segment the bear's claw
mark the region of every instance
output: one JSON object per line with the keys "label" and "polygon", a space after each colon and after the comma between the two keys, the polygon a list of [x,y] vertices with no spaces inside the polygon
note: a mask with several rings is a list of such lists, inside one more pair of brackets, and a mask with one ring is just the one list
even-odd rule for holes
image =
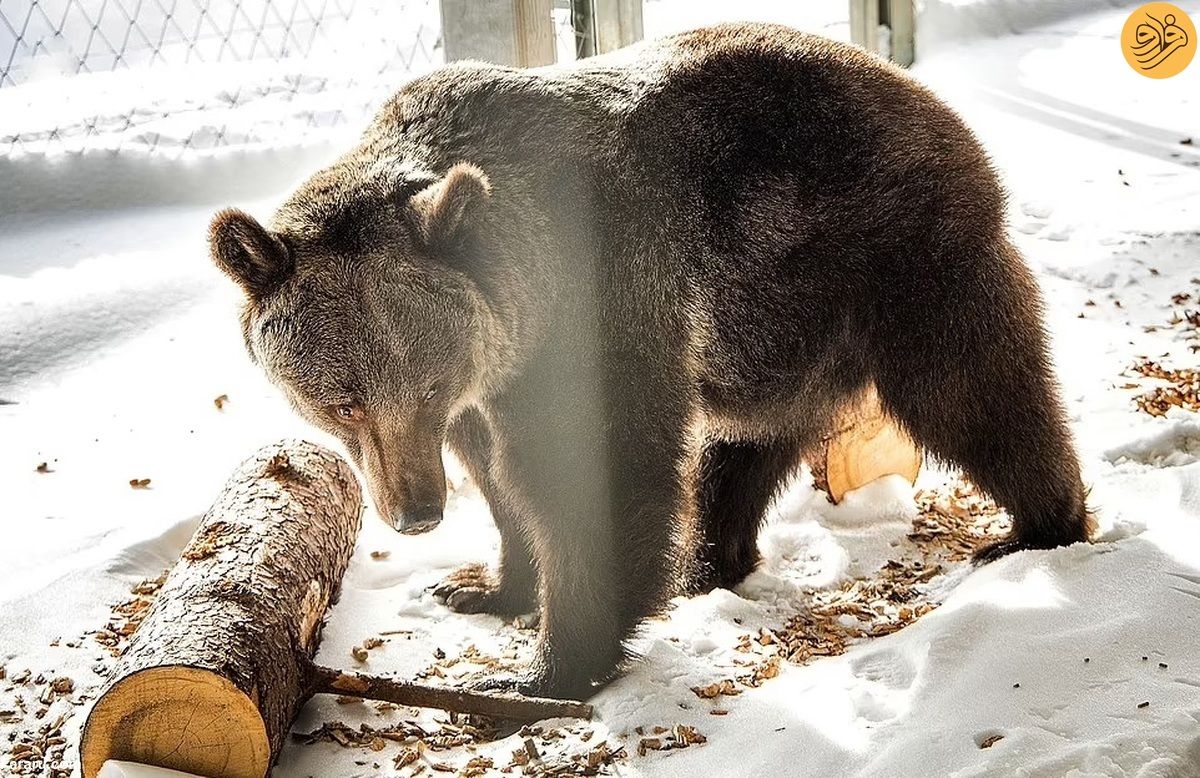
{"label": "bear's claw", "polygon": [[529,598],[513,592],[482,563],[472,563],[459,568],[432,588],[434,597],[456,612],[466,614],[484,613],[509,618],[527,614],[536,608]]}
{"label": "bear's claw", "polygon": [[1011,534],[1000,538],[979,548],[973,555],[972,560],[975,565],[981,565],[990,563],[1015,552],[1027,550],[1046,550],[1069,545],[1078,542],[1089,541],[1085,533],[1080,537],[1019,537]]}

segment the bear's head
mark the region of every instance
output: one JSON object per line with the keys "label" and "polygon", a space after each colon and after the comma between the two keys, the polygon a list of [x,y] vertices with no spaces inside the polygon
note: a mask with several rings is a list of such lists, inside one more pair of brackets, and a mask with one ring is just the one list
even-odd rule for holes
{"label": "bear's head", "polygon": [[230,209],[218,213],[210,227],[210,247],[214,263],[245,290],[242,327],[248,352],[304,418],[339,438],[363,475],[380,516],[402,533],[420,533],[441,521],[447,487],[441,453],[448,422],[478,395],[485,377],[490,312],[478,287],[453,259],[468,243],[471,222],[490,197],[489,181],[476,166],[457,164],[444,176],[373,176],[361,166],[341,164],[313,176],[277,213],[269,230],[244,212]]}

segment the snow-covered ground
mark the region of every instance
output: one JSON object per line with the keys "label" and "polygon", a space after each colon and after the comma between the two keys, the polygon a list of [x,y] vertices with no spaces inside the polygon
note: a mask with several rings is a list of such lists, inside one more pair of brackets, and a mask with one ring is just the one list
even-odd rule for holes
{"label": "snow-covered ground", "polygon": [[[778,505],[761,541],[766,564],[738,589],[679,601],[667,618],[650,622],[636,644],[645,659],[596,697],[597,720],[558,731],[562,738],[523,734],[426,754],[402,770],[393,766],[400,744],[346,748],[326,737],[286,746],[276,776],[406,775],[428,760],[459,768],[481,756],[504,768],[528,735],[545,757],[624,747],[625,756],[603,770],[626,775],[997,776],[1200,776],[1200,414],[1178,408],[1158,418],[1137,409],[1134,398],[1159,383],[1128,370],[1145,357],[1172,369],[1200,367],[1200,331],[1185,316],[1200,305],[1200,149],[1184,140],[1200,140],[1200,63],[1166,82],[1141,78],[1127,67],[1116,42],[1129,8],[1104,5],[1078,16],[1079,3],[1058,2],[1030,24],[1032,2],[928,2],[925,7],[943,37],[926,39],[915,74],[955,105],[980,135],[1010,187],[1012,231],[1044,285],[1057,365],[1101,529],[1096,545],[1018,554],[981,569],[950,561],[917,587],[914,602],[937,606],[892,635],[852,640],[845,653],[774,665],[772,654],[791,648],[810,606],[877,581],[886,560],[921,558],[920,542],[906,538],[918,513],[912,489],[895,479],[875,483],[832,507],[803,475]],[[27,211],[0,216],[0,666],[0,733],[6,744],[70,711],[63,736],[73,743],[89,694],[112,657],[89,633],[111,622],[111,605],[130,599],[130,587],[170,566],[229,471],[258,445],[289,435],[321,438],[297,420],[244,356],[236,323],[234,289],[208,265],[203,231],[215,204],[97,210]],[[323,661],[385,673],[456,676],[521,661],[530,635],[489,617],[456,615],[434,602],[427,588],[460,563],[494,559],[497,537],[479,497],[463,483],[437,531],[402,538],[368,515],[342,596],[325,632]],[[294,730],[309,733],[332,721],[383,728],[411,720],[436,731],[446,715],[317,699],[305,708]],[[648,3],[647,25],[662,30],[714,19],[708,4]],[[694,728],[707,742],[638,754],[643,737],[669,745],[679,725]],[[73,678],[75,687],[43,707],[38,676]],[[918,486],[946,495],[949,475],[929,470]],[[385,639],[360,666],[350,650],[372,636]],[[705,698],[692,691],[727,679],[735,694]],[[231,190],[220,198],[266,215],[274,201],[244,202]],[[737,14],[788,18],[758,1]],[[839,614],[833,627],[852,634],[863,622]],[[954,29],[978,36],[956,47],[945,39]],[[33,764],[0,758],[0,772]],[[1200,19],[1200,0],[1177,3]],[[133,478],[151,478],[149,489],[130,489]]]}

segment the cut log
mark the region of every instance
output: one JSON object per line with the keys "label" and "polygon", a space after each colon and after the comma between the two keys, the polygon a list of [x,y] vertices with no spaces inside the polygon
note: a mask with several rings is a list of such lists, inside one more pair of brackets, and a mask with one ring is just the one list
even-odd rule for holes
{"label": "cut log", "polygon": [[555,717],[591,718],[590,704],[430,686],[343,672],[314,665],[323,615],[337,597],[360,524],[362,500],[357,480],[342,458],[312,443],[286,441],[262,449],[238,468],[202,521],[136,632],[84,725],[80,749],[84,778],[95,778],[108,760],[123,760],[217,778],[263,778],[277,757],[296,711],[314,693],[346,695],[523,721]]}
{"label": "cut log", "polygon": [[262,778],[280,749],[295,713],[308,691],[307,663],[315,652],[326,607],[335,600],[361,523],[362,497],[356,478],[342,458],[310,442],[289,441],[265,447],[241,465],[202,521],[112,674],[111,683],[88,716],[80,746],[84,777],[96,776],[106,759],[129,760],[217,778]]}
{"label": "cut log", "polygon": [[873,385],[857,403],[850,405],[839,415],[834,432],[823,441],[821,447],[809,459],[817,488],[825,490],[832,502],[839,503],[846,493],[887,475],[899,475],[914,484],[923,460],[922,452],[909,436],[883,409]]}

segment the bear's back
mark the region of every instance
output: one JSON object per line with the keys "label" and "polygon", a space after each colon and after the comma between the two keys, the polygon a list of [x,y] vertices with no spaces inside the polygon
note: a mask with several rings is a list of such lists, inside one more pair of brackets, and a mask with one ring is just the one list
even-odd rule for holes
{"label": "bear's back", "polygon": [[780,25],[745,23],[709,27],[641,43],[613,53],[568,64],[522,70],[473,62],[456,62],[407,84],[384,108],[367,138],[390,142],[402,137],[433,156],[435,166],[467,158],[484,167],[537,165],[544,169],[583,164],[599,168],[605,180],[632,173],[642,188],[648,179],[670,183],[681,171],[702,170],[710,179],[760,170],[790,170],[805,177],[812,188],[843,192],[869,175],[905,175],[937,163],[947,181],[990,176],[984,155],[966,127],[939,100],[897,68],[857,48]]}
{"label": "bear's back", "polygon": [[[778,25],[730,24],[683,33],[577,66],[582,81],[621,81],[629,92],[607,102],[608,137],[590,153],[599,156],[610,201],[629,218],[679,219],[674,235],[699,234],[697,260],[721,273],[731,269],[723,259],[752,262],[754,253],[778,255],[810,242],[814,235],[867,250],[874,241],[915,246],[997,234],[1003,230],[1003,193],[981,146],[956,114],[902,70],[855,47]],[[679,204],[666,210],[646,202]]]}
{"label": "bear's back", "polygon": [[827,247],[842,243],[874,256],[897,255],[896,247],[972,241],[1003,231],[1003,194],[979,144],[954,112],[900,69],[857,48],[776,24],[727,24],[678,34],[572,64],[525,69],[459,62],[409,83],[385,108],[366,139],[381,154],[419,156],[434,171],[466,159],[486,170],[500,192],[514,183],[562,201],[564,182],[596,192],[587,207],[613,228],[612,241],[627,235],[668,235],[701,269],[724,274],[760,255],[777,257],[820,236]]}

